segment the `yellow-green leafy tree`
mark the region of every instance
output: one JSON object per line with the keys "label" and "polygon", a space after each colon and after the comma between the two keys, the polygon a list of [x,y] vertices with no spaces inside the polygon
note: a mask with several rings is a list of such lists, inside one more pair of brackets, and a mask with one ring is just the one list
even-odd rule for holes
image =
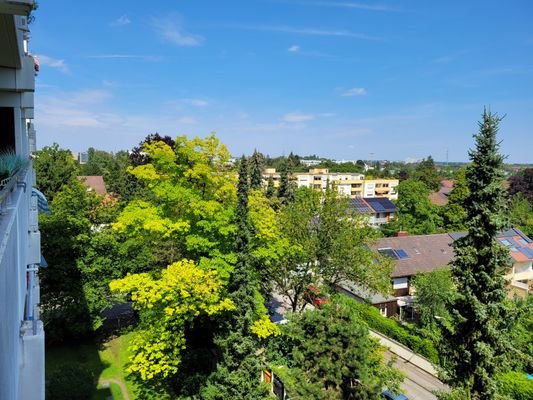
{"label": "yellow-green leafy tree", "polygon": [[127,169],[147,190],[143,197],[131,201],[123,210],[114,225],[115,229],[133,237],[138,237],[150,243],[161,267],[186,257],[198,261],[201,265],[208,264],[210,268],[216,268],[227,279],[236,260],[233,250],[232,239],[235,232],[234,209],[236,198],[236,178],[234,173],[228,166],[230,154],[226,147],[213,134],[204,138],[188,139],[184,136],[176,137],[174,149],[163,141],[156,141],[144,144],[143,151],[148,155],[149,163]]}
{"label": "yellow-green leafy tree", "polygon": [[186,347],[185,330],[201,315],[211,316],[234,308],[233,302],[222,295],[223,287],[217,272],[200,269],[192,260],[181,260],[160,271],[159,277],[146,273],[134,274],[111,282],[110,287],[113,292],[131,296],[134,309],[138,311],[140,316],[140,323],[131,345],[132,356],[128,371],[145,381],[163,381],[177,374],[179,370],[183,352]]}

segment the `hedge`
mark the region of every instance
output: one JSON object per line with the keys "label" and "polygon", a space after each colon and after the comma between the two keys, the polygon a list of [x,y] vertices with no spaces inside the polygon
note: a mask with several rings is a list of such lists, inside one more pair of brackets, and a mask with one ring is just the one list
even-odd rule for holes
{"label": "hedge", "polygon": [[425,357],[437,365],[439,359],[439,354],[432,342],[428,339],[414,335],[406,328],[399,324],[394,320],[382,316],[377,308],[373,306],[354,301],[354,305],[355,311],[361,320],[365,321],[371,329],[375,330],[390,338],[395,340],[411,349],[413,351]]}
{"label": "hedge", "polygon": [[529,400],[533,399],[533,380],[528,379],[524,373],[518,372],[507,372],[507,373],[498,375],[498,384],[499,384],[501,393],[511,396],[515,400]]}

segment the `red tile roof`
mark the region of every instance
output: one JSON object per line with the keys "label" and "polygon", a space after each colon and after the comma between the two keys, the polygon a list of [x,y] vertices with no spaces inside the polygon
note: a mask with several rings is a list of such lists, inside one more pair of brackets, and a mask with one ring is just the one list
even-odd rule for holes
{"label": "red tile roof", "polygon": [[105,184],[104,180],[102,176],[79,176],[78,178],[88,189],[93,190],[94,190],[95,193],[100,194],[105,194],[107,193]]}

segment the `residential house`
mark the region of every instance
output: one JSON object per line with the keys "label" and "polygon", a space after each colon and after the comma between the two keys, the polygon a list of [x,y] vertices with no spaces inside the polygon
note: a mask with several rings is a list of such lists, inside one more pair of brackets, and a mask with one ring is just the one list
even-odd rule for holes
{"label": "residential house", "polygon": [[1,182],[0,195],[0,400],[44,400],[44,334],[43,325],[39,317],[39,291],[38,270],[42,262],[40,248],[40,234],[38,226],[38,208],[45,200],[38,191],[34,191],[35,179],[30,155],[35,149],[35,130],[33,126],[35,75],[39,68],[38,62],[28,51],[29,32],[28,17],[35,4],[33,0],[0,0],[0,152],[14,152],[21,162],[20,166]]}
{"label": "residential house", "polygon": [[93,191],[99,195],[105,195],[107,192],[105,182],[102,176],[78,176],[78,179],[87,187],[87,191]]}
{"label": "residential house", "polygon": [[368,224],[376,228],[391,221],[394,217],[398,210],[395,204],[391,202],[388,198],[352,198],[349,200],[350,208],[358,213],[363,214],[368,216]]}
{"label": "residential house", "polygon": [[452,190],[455,183],[455,180],[452,179],[440,180],[440,187],[438,191],[429,194],[429,198],[432,203],[438,206],[445,206],[448,202],[448,198]]}
{"label": "residential house", "polygon": [[[382,315],[389,316],[397,315],[401,317],[412,310],[413,300],[415,289],[412,284],[413,277],[420,273],[430,272],[446,266],[453,260],[454,254],[452,245],[453,241],[467,234],[465,233],[447,233],[446,234],[420,235],[382,238],[370,247],[378,252],[391,258],[394,263],[394,268],[391,274],[391,280],[393,291],[392,296],[386,297],[369,293],[365,289],[351,283],[343,284],[341,291],[360,298],[365,298],[381,310]],[[509,248],[511,264],[505,275],[510,299],[515,296],[526,297],[533,289],[533,241],[518,229],[514,228],[498,234],[497,241]]]}

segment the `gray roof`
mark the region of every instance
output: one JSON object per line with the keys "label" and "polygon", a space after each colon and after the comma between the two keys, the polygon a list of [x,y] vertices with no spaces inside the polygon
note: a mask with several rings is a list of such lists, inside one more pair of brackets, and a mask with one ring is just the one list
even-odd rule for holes
{"label": "gray roof", "polygon": [[404,250],[408,257],[402,259],[394,260],[396,265],[391,275],[392,278],[399,277],[413,276],[421,272],[430,272],[434,270],[445,266],[450,263],[454,256],[454,252],[451,246],[453,240],[450,234],[436,234],[432,235],[419,235],[400,237],[381,238],[370,247],[374,250],[385,249]]}

